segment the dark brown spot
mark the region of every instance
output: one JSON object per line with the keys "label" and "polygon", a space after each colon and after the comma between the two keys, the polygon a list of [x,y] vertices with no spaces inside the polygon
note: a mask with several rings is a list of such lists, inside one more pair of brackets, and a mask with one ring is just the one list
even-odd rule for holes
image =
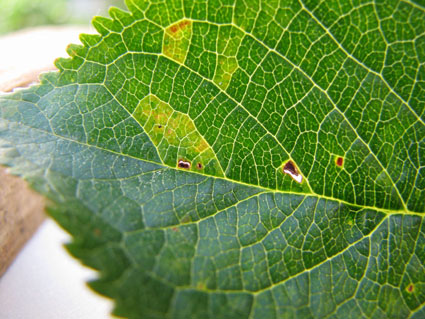
{"label": "dark brown spot", "polygon": [[407,287],[407,291],[410,293],[412,293],[414,290],[414,285],[413,284],[409,284]]}
{"label": "dark brown spot", "polygon": [[201,163],[197,163],[197,167],[198,169],[202,169],[203,167]]}
{"label": "dark brown spot", "polygon": [[344,166],[343,165],[343,157],[338,157],[336,160],[336,165],[340,167]]}
{"label": "dark brown spot", "polygon": [[177,32],[178,29],[177,26],[172,26],[170,29],[171,32],[173,33]]}
{"label": "dark brown spot", "polygon": [[297,175],[298,173],[298,172],[293,162],[292,161],[288,161],[285,165],[284,167],[284,171],[286,171],[292,174]]}
{"label": "dark brown spot", "polygon": [[298,170],[296,166],[292,161],[288,161],[284,166],[283,168],[283,172],[291,176],[296,182],[301,183],[302,181],[302,177]]}
{"label": "dark brown spot", "polygon": [[178,167],[181,168],[186,169],[190,169],[191,165],[190,162],[180,159],[178,162]]}
{"label": "dark brown spot", "polygon": [[161,127],[162,129],[162,125],[158,125],[159,130]]}

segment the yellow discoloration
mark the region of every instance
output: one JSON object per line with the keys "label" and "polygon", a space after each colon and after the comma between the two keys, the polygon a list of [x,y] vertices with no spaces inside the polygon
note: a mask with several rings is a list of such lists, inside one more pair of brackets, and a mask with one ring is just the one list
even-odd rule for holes
{"label": "yellow discoloration", "polygon": [[163,48],[163,54],[168,57],[178,62],[183,63],[186,57],[187,52],[189,48],[191,36],[192,36],[192,22],[188,20],[183,20],[170,26],[165,30]]}
{"label": "yellow discoloration", "polygon": [[217,44],[217,50],[218,54],[217,59],[217,65],[215,74],[213,79],[214,83],[222,89],[226,90],[231,80],[233,73],[237,70],[238,66],[236,56],[241,42],[244,35],[241,31],[233,27],[229,26],[220,26]]}
{"label": "yellow discoloration", "polygon": [[197,144],[196,152],[197,150],[199,153],[203,152],[209,148],[209,146],[207,142],[203,139],[202,138],[202,142],[201,140],[198,146]]}
{"label": "yellow discoloration", "polygon": [[233,73],[237,69],[238,65],[235,57],[226,57],[222,55],[218,55],[218,60],[217,69],[213,80],[215,84],[219,86],[221,89],[225,90],[229,84]]}
{"label": "yellow discoloration", "polygon": [[156,147],[164,163],[170,166],[178,167],[178,161],[184,159],[192,164],[189,170],[200,172],[210,175],[219,176],[223,176],[222,170],[214,152],[205,139],[199,133],[189,116],[176,111],[166,103],[158,99],[156,96],[151,95],[146,97],[141,101],[133,114],[134,118],[142,125],[145,131],[149,136]]}

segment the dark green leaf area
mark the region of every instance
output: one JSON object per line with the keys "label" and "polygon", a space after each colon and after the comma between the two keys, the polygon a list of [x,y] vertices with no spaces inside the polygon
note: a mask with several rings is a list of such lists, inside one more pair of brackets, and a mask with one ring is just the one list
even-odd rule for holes
{"label": "dark green leaf area", "polygon": [[425,9],[418,1],[355,3],[347,1],[288,1],[281,3],[260,0],[160,1],[127,0],[128,12],[111,8],[109,18],[95,18],[93,23],[99,35],[81,35],[82,46],[70,45],[67,50],[72,58],[55,61],[60,72],[44,74],[40,85],[0,97],[0,163],[11,167],[12,172],[22,176],[49,200],[49,212],[74,238],[66,248],[85,264],[99,271],[99,278],[89,284],[95,290],[115,300],[114,314],[134,318],[424,318],[425,290]]}
{"label": "dark green leaf area", "polygon": [[[51,208],[50,212],[76,239],[67,249],[88,265],[100,270],[101,278],[91,283],[92,287],[117,301],[116,313],[136,318],[141,316],[152,317],[169,315],[174,318],[182,318],[188,311],[202,319],[206,312],[211,317],[218,312],[246,317],[248,313],[261,317],[268,313],[273,317],[304,315],[319,313],[339,317],[354,306],[359,313],[405,315],[420,305],[422,299],[425,229],[422,218],[412,216],[386,215],[373,210],[355,208],[332,201],[306,196],[264,192],[218,179],[211,185],[209,178],[189,173],[175,174],[175,170],[112,154],[95,148],[89,149],[77,143],[65,141],[60,144],[49,134],[42,136],[38,130],[20,126],[13,129],[14,135],[7,134],[8,139],[21,142],[14,146],[9,141],[8,152],[3,153],[2,162],[20,162],[19,169],[33,173],[26,176],[38,190],[60,202]],[[179,187],[198,187],[196,199],[188,199],[182,212],[194,212],[179,217],[176,211],[170,212],[162,194],[178,194]],[[34,145],[34,133],[38,141],[50,149],[49,159],[43,159],[27,145]],[[73,162],[82,164],[83,157],[88,163],[85,174],[74,175],[75,169],[66,162],[67,157],[74,157]],[[216,197],[202,195],[202,190],[208,183]],[[379,305],[392,302],[402,303],[396,307],[382,310]],[[100,166],[99,159],[114,164],[101,170],[93,169]],[[414,293],[408,292],[408,286],[414,284]],[[43,179],[38,178],[41,173],[47,177]],[[378,299],[370,300],[370,293]],[[278,308],[273,300],[279,300]]]}
{"label": "dark green leaf area", "polygon": [[[399,246],[384,249],[380,248],[383,242],[392,240],[388,230],[406,222],[411,225],[411,220],[395,216],[381,221],[374,234],[354,242],[328,260],[324,260],[309,272],[301,271],[304,260],[309,261],[298,254],[297,263],[284,265],[285,255],[297,257],[297,248],[285,246],[288,253],[272,258],[273,250],[279,248],[270,244],[267,238],[244,248],[238,253],[223,252],[223,248],[239,250],[237,245],[230,239],[236,234],[223,234],[224,230],[208,225],[209,221],[201,222],[198,227],[184,226],[163,232],[155,231],[130,235],[125,242],[130,251],[146,257],[143,261],[135,262],[120,283],[120,292],[125,294],[115,296],[118,300],[117,314],[129,315],[128,308],[139,316],[151,317],[168,315],[172,318],[182,318],[190,314],[194,318],[216,317],[219,312],[220,318],[247,317],[249,308],[254,318],[334,316],[340,317],[353,312],[360,316],[389,316],[403,317],[419,306],[420,302],[406,290],[412,279],[408,274],[416,273],[415,290],[423,286],[423,268],[419,253],[410,249],[404,258],[410,259],[408,267],[389,267],[387,259],[400,259]],[[399,233],[406,235],[412,233],[423,238],[424,234],[417,226],[406,225]],[[295,273],[285,278],[271,278],[269,273],[275,273],[277,269]],[[129,306],[127,296],[143,301]],[[214,219],[229,218],[230,212],[218,214]],[[197,249],[193,249],[193,240],[200,237]],[[240,258],[243,262],[243,267],[234,266]],[[261,285],[268,287],[252,292],[254,285],[259,289]],[[190,279],[191,269],[199,275]],[[216,248],[217,239],[222,247]],[[279,229],[274,232],[283,236]],[[379,297],[370,299],[371,294]]]}

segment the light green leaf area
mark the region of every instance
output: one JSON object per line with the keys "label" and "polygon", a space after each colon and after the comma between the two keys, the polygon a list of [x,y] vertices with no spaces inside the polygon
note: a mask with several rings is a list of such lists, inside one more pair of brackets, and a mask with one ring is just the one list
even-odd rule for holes
{"label": "light green leaf area", "polygon": [[111,19],[96,17],[93,23],[100,35],[80,35],[83,46],[69,45],[70,59],[57,59],[58,72],[43,75],[41,85],[0,97],[0,160],[50,199],[50,214],[74,236],[67,249],[85,264],[99,270],[99,279],[90,283],[92,288],[116,301],[115,315],[137,318],[425,318],[425,6],[418,1],[349,1],[171,0],[157,1],[127,0],[128,12],[110,9]]}

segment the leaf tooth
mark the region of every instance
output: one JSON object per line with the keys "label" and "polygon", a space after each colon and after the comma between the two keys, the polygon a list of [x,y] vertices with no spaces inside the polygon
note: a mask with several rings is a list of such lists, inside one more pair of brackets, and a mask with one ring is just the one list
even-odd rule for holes
{"label": "leaf tooth", "polygon": [[104,17],[99,17],[98,16],[97,21],[102,24],[104,28],[108,29],[108,30],[113,32],[120,33],[123,31],[123,24],[119,21],[112,18],[112,19]]}
{"label": "leaf tooth", "polygon": [[143,18],[144,16],[144,10],[146,10],[149,4],[149,2],[147,1],[143,1],[145,2],[138,1],[137,5],[136,5],[134,0],[125,0],[125,3],[127,7],[131,12],[135,18]]}
{"label": "leaf tooth", "polygon": [[84,62],[84,59],[76,56],[77,57],[69,58],[57,58],[54,62],[54,64],[59,71],[70,70],[74,70],[78,69],[80,65]]}
{"label": "leaf tooth", "polygon": [[62,71],[66,69],[69,69],[69,66],[68,68],[71,59],[69,58],[57,58],[54,62],[55,66],[57,67],[59,71]]}
{"label": "leaf tooth", "polygon": [[58,76],[58,72],[47,72],[39,74],[39,78],[40,84],[52,84],[56,83],[56,80]]}
{"label": "leaf tooth", "polygon": [[62,70],[66,69],[66,67],[67,63],[69,63],[69,58],[57,58],[54,62],[54,64],[59,71],[64,71]]}
{"label": "leaf tooth", "polygon": [[74,70],[78,69],[80,65],[84,62],[84,57],[86,56],[88,48],[95,46],[101,39],[101,36],[97,35],[87,34],[82,33],[79,37],[80,40],[83,45],[75,44],[71,44],[67,46],[66,50],[70,57],[71,58],[59,58],[54,61],[54,64],[59,71],[70,70]]}
{"label": "leaf tooth", "polygon": [[132,17],[130,12],[122,10],[119,8],[115,7],[111,7],[109,10],[109,14],[114,20],[119,21],[123,26],[131,24],[134,20]]}
{"label": "leaf tooth", "polygon": [[82,42],[84,46],[89,47],[95,46],[101,39],[101,37],[100,36],[95,34],[96,35],[82,33],[79,37],[80,41]]}
{"label": "leaf tooth", "polygon": [[86,49],[84,46],[76,44],[69,44],[66,49],[67,53],[72,57],[79,56],[85,56],[85,53]]}
{"label": "leaf tooth", "polygon": [[108,34],[112,31],[117,31],[117,32],[121,31],[121,27],[120,30],[115,30],[113,20],[103,17],[97,16],[92,20],[92,24],[95,28],[102,36],[106,36]]}

